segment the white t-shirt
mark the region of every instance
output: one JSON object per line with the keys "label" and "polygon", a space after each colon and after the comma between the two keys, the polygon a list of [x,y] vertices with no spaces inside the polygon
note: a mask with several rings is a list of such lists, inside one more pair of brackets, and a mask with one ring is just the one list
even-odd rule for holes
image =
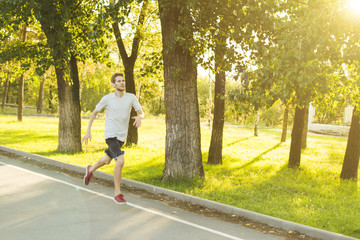
{"label": "white t-shirt", "polygon": [[123,142],[127,139],[128,127],[130,117],[130,113],[132,106],[137,111],[142,108],[138,100],[134,94],[124,92],[126,93],[121,97],[116,97],[115,93],[111,93],[104,96],[96,106],[96,110],[100,112],[105,108],[106,112],[105,127],[104,135],[106,140],[108,138],[112,138],[116,137],[119,140]]}

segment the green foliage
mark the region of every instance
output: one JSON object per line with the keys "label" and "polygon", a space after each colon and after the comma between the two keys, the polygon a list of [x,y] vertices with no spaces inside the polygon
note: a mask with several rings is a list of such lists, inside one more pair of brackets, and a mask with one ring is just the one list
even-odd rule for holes
{"label": "green foliage", "polygon": [[[101,12],[103,1],[88,0],[84,2],[68,1],[43,1],[39,0],[25,1],[21,0],[17,1],[9,1],[5,0],[1,2],[0,8],[1,22],[0,20],[1,37],[7,41],[1,45],[0,52],[0,62],[7,62],[11,60],[21,61],[21,66],[23,70],[29,70],[33,64],[36,68],[37,75],[41,75],[45,73],[51,65],[55,66],[59,69],[68,69],[68,64],[71,55],[76,57],[78,61],[83,61],[91,57],[96,60],[104,62],[108,59],[108,49],[105,41],[106,37],[104,29],[107,25],[101,17]],[[18,34],[19,28],[24,24],[28,25],[28,40],[25,42],[13,41],[14,37]],[[65,71],[65,79],[69,80],[68,71]]]}
{"label": "green foliage", "polygon": [[316,99],[313,103],[314,107],[316,107],[316,112],[314,120],[315,123],[328,124],[342,125],[343,123],[345,107],[346,107],[345,103],[344,98],[332,96],[331,92],[328,93],[330,94],[326,94],[323,98],[319,99]]}
{"label": "green foliage", "polygon": [[209,104],[213,102],[213,99],[210,99],[210,85],[212,89],[212,93],[211,94],[213,97],[214,93],[214,84],[210,79],[210,82],[208,78],[202,76],[198,78],[198,83],[197,88],[199,105],[199,109],[200,117],[203,118],[208,118],[209,112],[209,107],[210,109],[210,113],[212,113],[213,109],[212,104],[210,107]]}
{"label": "green foliage", "polygon": [[284,11],[273,12],[271,21],[272,25],[267,29],[265,38],[261,38],[255,35],[251,46],[258,68],[255,72],[256,74],[252,82],[253,93],[263,99],[265,105],[271,106],[274,100],[280,99],[285,103],[289,102],[293,97],[296,105],[303,106],[307,105],[316,95],[324,94],[328,91],[329,79],[331,81],[332,67],[329,61],[331,55],[334,61],[340,57],[338,44],[332,36],[331,27],[333,23],[331,19],[335,6],[334,2],[328,1],[309,1],[308,3],[292,2],[280,2],[278,7]]}
{"label": "green foliage", "polygon": [[[194,19],[194,29],[197,31],[194,37],[195,41],[196,55],[199,63],[206,69],[211,69],[214,73],[220,69],[226,71],[230,71],[236,69],[242,69],[246,68],[244,60],[248,57],[246,53],[249,49],[249,42],[255,32],[262,32],[261,28],[266,26],[271,21],[267,21],[268,16],[267,11],[275,4],[270,1],[261,1],[261,3],[254,1],[241,1],[207,0],[205,1],[198,1],[194,3],[195,7],[193,8],[192,15]],[[215,49],[221,47],[221,52],[224,56],[223,60],[217,59],[218,69],[215,69],[214,63],[215,57]]]}
{"label": "green foliage", "polygon": [[[342,57],[341,61],[342,65],[339,68],[339,78],[338,85],[332,84],[332,94],[336,96],[342,100],[353,105],[359,106],[360,88],[360,79],[359,75],[360,71],[360,46],[359,48],[360,40],[360,15],[356,15],[352,14],[351,9],[345,6],[344,8],[339,11],[336,17],[338,24],[338,28],[335,36],[342,45]],[[340,90],[335,88],[340,85]]]}
{"label": "green foliage", "polygon": [[[267,109],[261,109],[260,111],[261,113],[260,120],[263,125],[267,127],[272,127],[281,128],[282,126],[283,121],[284,107],[279,100],[277,102]],[[288,120],[288,125],[291,125],[293,120],[294,119],[290,118]],[[293,110],[292,108],[290,111]]]}
{"label": "green foliage", "polygon": [[[252,125],[254,121],[254,117],[255,111],[254,107],[244,100],[243,89],[243,82],[230,80],[227,83],[226,91],[225,120],[227,122],[240,124],[245,125]],[[198,79],[198,89],[199,109],[200,115],[203,120],[207,120],[212,118],[209,118],[209,113],[212,113],[213,109],[212,102],[213,101],[210,97],[210,83],[208,78],[204,76],[200,76]],[[269,108],[261,108],[261,114],[260,121],[263,126],[272,127],[280,127],[282,123],[283,117],[284,108],[280,101],[278,101]],[[289,116],[288,125],[292,124],[292,115]],[[212,86],[211,85],[212,90],[211,95],[214,96],[213,82],[211,82]]]}
{"label": "green foliage", "polygon": [[96,105],[101,99],[104,95],[108,94],[113,91],[113,87],[111,84],[110,79],[115,69],[107,67],[106,65],[93,62],[89,60],[82,64],[79,65],[79,71],[84,73],[81,76],[82,81],[80,83],[81,110],[85,112],[90,112],[94,110]]}
{"label": "green foliage", "polygon": [[[45,79],[45,86],[43,100],[43,113],[57,113],[57,105],[58,107],[57,99],[56,80],[54,74],[50,74],[41,76],[37,75],[33,67],[26,72],[24,76],[26,80],[24,83],[24,105],[29,107],[36,108],[39,98],[39,93],[40,83]],[[5,73],[3,80],[9,77],[9,87],[7,99],[5,100],[5,104],[17,105],[18,85],[17,80],[16,82],[18,76],[10,74],[8,77]],[[1,81],[3,86],[0,89],[0,96],[3,96],[5,88],[5,81]],[[11,108],[10,111],[5,110],[5,112],[10,112],[15,113],[16,108]]]}
{"label": "green foliage", "polygon": [[156,115],[163,114],[165,113],[164,98],[164,84],[163,67],[162,46],[160,24],[158,16],[158,9],[157,4],[149,3],[149,9],[146,21],[144,25],[143,39],[139,52],[139,56],[136,62],[135,75],[135,79],[137,88],[138,96],[142,104],[149,113]]}
{"label": "green foliage", "polygon": [[[136,10],[134,3],[130,6],[128,1],[119,1],[113,5],[107,5],[102,1],[87,1],[79,3],[72,1],[24,1],[1,1],[1,8],[0,13],[3,17],[0,22],[1,36],[5,40],[0,48],[0,62],[5,63],[10,66],[7,71],[10,71],[10,86],[9,103],[16,103],[16,87],[15,78],[25,70],[29,71],[25,78],[25,99],[27,105],[36,106],[39,83],[39,77],[47,71],[52,64],[61,68],[68,69],[67,62],[71,54],[75,54],[79,62],[80,59],[79,70],[82,79],[81,86],[82,111],[91,111],[102,96],[113,90],[109,82],[111,74],[119,70],[118,62],[114,57],[114,49],[115,43],[109,26],[111,10],[119,7],[123,10],[117,12],[116,16],[124,22],[131,9]],[[149,104],[143,103],[147,108],[151,108],[151,101],[156,102],[163,94],[162,60],[160,31],[157,26],[158,22],[154,4],[152,4],[152,11],[148,18],[152,20],[147,23],[147,27],[150,31],[145,34],[147,41],[142,46],[142,54],[136,66],[135,74],[138,88],[137,92],[141,94],[140,98],[146,99]],[[57,111],[57,92],[53,83],[47,82],[45,86],[45,102],[48,103],[53,112]],[[28,41],[24,43],[17,41],[19,29],[24,22],[28,22]],[[2,79],[7,78],[7,73],[1,71]],[[15,63],[22,61],[22,69]],[[48,36],[51,29],[55,35]],[[109,52],[113,52],[110,59]],[[15,64],[9,64],[11,60]],[[47,37],[43,32],[47,32]]]}
{"label": "green foliage", "polygon": [[144,105],[147,107],[147,111],[153,115],[156,116],[163,115],[165,114],[165,110],[164,99],[161,97],[157,97],[159,98],[154,98],[152,99]]}
{"label": "green foliage", "polygon": [[[164,106],[163,102],[164,88],[163,71],[162,58],[161,53],[156,51],[153,47],[145,44],[144,48],[142,48],[143,53],[138,60],[136,65],[135,74],[136,78],[135,78],[138,88],[138,97],[142,100],[143,98],[142,104],[147,107],[150,112],[156,115],[164,112]],[[152,42],[158,46],[160,42],[153,39]]]}

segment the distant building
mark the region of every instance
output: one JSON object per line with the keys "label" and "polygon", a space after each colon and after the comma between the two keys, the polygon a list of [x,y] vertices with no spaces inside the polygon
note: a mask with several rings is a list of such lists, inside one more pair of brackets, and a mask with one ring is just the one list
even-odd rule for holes
{"label": "distant building", "polygon": [[314,121],[314,117],[316,112],[316,108],[311,104],[313,103],[310,103],[309,106],[308,122],[308,124],[310,124]]}
{"label": "distant building", "polygon": [[353,106],[348,105],[345,109],[344,121],[344,125],[351,125],[351,121],[354,108]]}

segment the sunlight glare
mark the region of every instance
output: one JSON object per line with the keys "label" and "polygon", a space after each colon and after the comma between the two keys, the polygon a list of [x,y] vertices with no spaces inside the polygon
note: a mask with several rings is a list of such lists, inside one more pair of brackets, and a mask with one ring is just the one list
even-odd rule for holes
{"label": "sunlight glare", "polygon": [[353,13],[359,16],[360,16],[360,0],[348,0],[347,3],[347,8]]}

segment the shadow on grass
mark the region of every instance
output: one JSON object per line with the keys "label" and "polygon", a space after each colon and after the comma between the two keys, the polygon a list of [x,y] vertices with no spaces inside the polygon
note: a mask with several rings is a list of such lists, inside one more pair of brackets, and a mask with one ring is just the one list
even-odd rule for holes
{"label": "shadow on grass", "polygon": [[[236,167],[230,167],[232,168],[227,167],[223,167],[223,165],[216,165],[204,163],[207,164],[209,166],[213,166],[211,171],[217,175],[227,176],[228,175],[233,175],[235,171],[237,171],[241,169],[244,169],[257,162],[261,160],[264,155],[276,149],[281,146],[281,143],[279,143],[268,149],[252,159],[252,160],[240,166]],[[208,153],[206,152],[207,153],[203,153],[203,159],[206,159]]]}
{"label": "shadow on grass", "polygon": [[[223,149],[227,147],[233,146],[234,145],[240,142],[245,141],[249,139],[254,138],[254,136],[249,137],[243,138],[227,144],[225,145],[223,145]],[[204,163],[207,163],[208,155],[209,151],[202,151],[202,158]]]}
{"label": "shadow on grass", "polygon": [[[227,163],[226,159],[224,165],[218,165],[208,164],[205,162],[203,163],[206,169],[205,171],[206,171],[205,175],[209,175],[216,179],[233,179],[231,180],[232,182],[237,175],[243,175],[245,171],[246,173],[247,171],[249,175],[251,173],[249,172],[259,171],[259,168],[257,167],[253,169],[250,167],[254,164],[262,160],[262,157],[268,153],[278,148],[282,145],[281,143],[277,143],[272,147],[261,153],[257,156],[252,159],[252,160],[245,162],[242,165],[236,163],[241,161],[239,160],[241,159],[238,160],[231,157],[233,163],[230,164],[230,167]],[[266,171],[271,171],[271,169],[266,169],[263,166],[261,171],[268,172]],[[207,155],[209,153],[204,153],[203,157]],[[225,160],[225,158],[227,157],[223,156]]]}
{"label": "shadow on grass", "polygon": [[254,136],[249,137],[243,138],[228,144],[224,145],[223,148],[232,146],[240,142],[245,141],[249,139],[254,138]]}
{"label": "shadow on grass", "polygon": [[239,169],[245,168],[259,161],[260,159],[261,161],[262,156],[263,156],[268,153],[276,149],[280,146],[281,146],[281,143],[279,143],[277,144],[271,148],[263,152],[259,155],[254,158],[249,162],[246,163],[239,167]]}

